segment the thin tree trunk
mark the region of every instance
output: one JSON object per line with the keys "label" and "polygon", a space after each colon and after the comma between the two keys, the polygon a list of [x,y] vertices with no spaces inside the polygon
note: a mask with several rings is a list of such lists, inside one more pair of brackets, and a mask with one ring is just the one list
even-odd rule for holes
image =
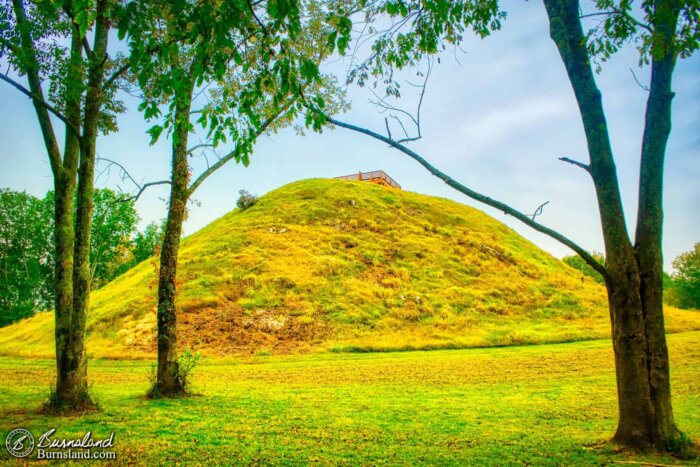
{"label": "thin tree trunk", "polygon": [[[77,163],[79,148],[79,135],[74,132],[80,122],[80,94],[72,91],[75,87],[67,86],[65,113],[67,121],[64,154],[62,159],[58,143],[47,108],[41,104],[45,99],[41,85],[37,55],[31,34],[31,27],[27,19],[22,0],[13,0],[12,4],[26,61],[26,74],[31,92],[36,97],[33,102],[41,130],[54,178],[55,204],[55,276],[54,280],[55,298],[55,333],[57,378],[55,391],[50,400],[50,406],[54,409],[70,408],[75,405],[76,395],[75,387],[86,386],[79,372],[75,371],[76,366],[70,351],[71,343],[71,325],[73,301],[74,224],[74,203]],[[71,43],[71,57],[66,78],[67,84],[80,81],[80,66],[81,44],[78,35],[73,33]]]}
{"label": "thin tree trunk", "polygon": [[185,389],[179,370],[178,362],[176,325],[177,321],[176,302],[177,260],[183,223],[186,215],[190,174],[187,157],[187,147],[190,128],[189,118],[193,87],[193,83],[189,83],[189,87],[176,97],[175,124],[172,147],[172,162],[171,189],[168,214],[160,256],[158,296],[158,358],[156,387],[152,388],[150,395],[154,397],[169,397],[184,394]]}
{"label": "thin tree trunk", "polygon": [[[74,213],[77,170],[80,148],[80,137],[72,131],[66,131],[65,140],[63,165],[58,174],[54,173],[56,206],[56,299],[55,320],[57,372],[56,393],[50,401],[51,408],[56,411],[73,410],[82,406],[87,397],[87,379],[86,368],[83,356],[74,352],[74,318],[73,314],[75,251],[75,220]],[[81,98],[80,87],[70,84],[82,81],[81,71],[82,45],[78,32],[73,31],[71,39],[71,56],[66,81],[66,118],[74,128],[79,128],[81,119]]]}
{"label": "thin tree trunk", "polygon": [[102,85],[107,44],[108,28],[105,16],[106,2],[102,1],[97,3],[96,13],[95,36],[93,55],[90,59],[87,94],[85,100],[85,112],[83,120],[83,133],[80,146],[80,160],[78,178],[73,278],[73,310],[70,351],[75,362],[76,371],[80,374],[81,384],[74,389],[78,392],[79,400],[86,406],[92,405],[87,386],[87,357],[85,344],[86,324],[89,308],[90,286],[91,280],[90,255],[91,230],[93,210],[95,152],[97,133],[97,125],[102,97]]}

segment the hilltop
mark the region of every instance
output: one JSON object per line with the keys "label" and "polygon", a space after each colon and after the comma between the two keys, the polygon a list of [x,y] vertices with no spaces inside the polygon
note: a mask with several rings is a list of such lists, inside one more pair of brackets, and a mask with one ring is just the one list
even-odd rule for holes
{"label": "hilltop", "polygon": [[[235,210],[183,240],[180,252],[178,303],[180,348],[190,347],[213,355],[239,355],[325,351],[361,351],[451,348],[571,341],[609,336],[610,327],[605,289],[526,240],[505,225],[475,209],[453,201],[359,182],[314,178],[290,184],[263,196],[257,204],[245,211]],[[156,258],[146,261],[92,294],[88,326],[88,351],[92,356],[137,357],[155,353]],[[53,313],[44,313],[0,330],[0,354],[50,357],[53,352]],[[667,312],[667,329],[672,332],[700,329],[700,313],[669,308]]]}

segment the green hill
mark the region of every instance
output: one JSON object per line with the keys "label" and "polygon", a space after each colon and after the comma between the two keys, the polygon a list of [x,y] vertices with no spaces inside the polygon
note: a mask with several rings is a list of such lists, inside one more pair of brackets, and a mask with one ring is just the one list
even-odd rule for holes
{"label": "green hill", "polygon": [[[605,289],[559,261],[486,214],[453,201],[358,182],[316,179],[293,183],[265,195],[252,209],[233,211],[184,240],[180,252],[178,304],[180,345],[215,355],[311,352],[450,348],[569,341],[610,335]],[[92,356],[139,357],[155,352],[156,260],[145,262],[92,294],[88,328],[88,351]],[[0,330],[0,354],[47,356],[53,354],[53,314],[44,313]],[[667,309],[667,328],[672,332],[700,329],[700,313]]]}

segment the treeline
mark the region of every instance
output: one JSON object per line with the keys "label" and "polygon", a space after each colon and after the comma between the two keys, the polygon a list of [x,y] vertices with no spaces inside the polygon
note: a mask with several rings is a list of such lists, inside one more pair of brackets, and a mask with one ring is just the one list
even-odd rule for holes
{"label": "treeline", "polygon": [[[54,192],[50,191],[41,199],[23,192],[0,188],[0,327],[30,316],[39,311],[53,309],[55,297],[54,284],[55,272],[54,247]],[[90,271],[92,289],[100,287],[147,258],[154,256],[162,235],[162,227],[152,222],[142,232],[137,229],[139,218],[133,200],[122,200],[118,194],[109,189],[98,189],[93,193],[94,207],[91,226]]]}
{"label": "treeline", "polygon": [[[700,243],[696,243],[693,249],[678,256],[673,262],[674,273],[663,273],[663,299],[666,304],[684,309],[700,309]],[[590,277],[600,284],[604,284],[604,278],[578,255],[564,256],[563,261],[570,266],[578,270],[585,276]],[[605,262],[604,254],[598,252],[594,252],[590,254],[603,265]]]}

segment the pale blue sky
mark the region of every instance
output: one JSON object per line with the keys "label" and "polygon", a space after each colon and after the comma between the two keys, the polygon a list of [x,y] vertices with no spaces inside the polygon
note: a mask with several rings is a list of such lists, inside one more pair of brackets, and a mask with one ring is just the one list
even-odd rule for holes
{"label": "pale blue sky", "polygon": [[[585,139],[573,94],[556,50],[548,35],[546,15],[540,2],[513,2],[503,29],[484,41],[470,37],[463,43],[458,64],[451,52],[442,56],[442,63],[434,67],[423,107],[423,139],[410,145],[424,157],[462,183],[529,213],[546,200],[550,201],[539,221],[564,233],[589,250],[603,250],[593,186],[584,171],[556,160],[563,155],[587,162]],[[450,198],[484,210],[559,258],[570,253],[567,248],[492,209],[478,205],[440,182],[411,159],[369,138],[341,129],[299,137],[291,128],[259,140],[249,168],[231,163],[207,180],[196,193],[184,230],[189,235],[233,208],[240,189],[262,194],[292,181],[313,177],[330,177],[383,168],[407,190]],[[666,171],[666,218],[664,248],[667,270],[673,258],[700,240],[700,56],[679,62],[674,82],[673,130],[669,144]],[[629,223],[634,226],[639,157],[646,93],[636,85],[628,68],[633,68],[641,82],[648,82],[649,68],[638,70],[636,52],[631,48],[614,57],[599,75]],[[0,82],[0,134],[2,167],[0,185],[42,196],[52,185],[51,174],[31,103],[10,86]],[[137,179],[147,181],[167,178],[169,157],[167,141],[149,147],[143,119],[135,109],[137,100],[128,98],[129,112],[119,117],[120,132],[98,140],[98,153],[126,165]],[[367,101],[371,97],[366,89],[352,87],[348,92],[354,108],[340,119],[382,131],[383,119]],[[144,223],[165,217],[167,185],[149,190],[136,204]],[[97,181],[100,186],[131,188],[113,173]],[[326,66],[327,70],[343,74],[342,62]],[[415,102],[407,91],[405,105],[410,108]]]}

